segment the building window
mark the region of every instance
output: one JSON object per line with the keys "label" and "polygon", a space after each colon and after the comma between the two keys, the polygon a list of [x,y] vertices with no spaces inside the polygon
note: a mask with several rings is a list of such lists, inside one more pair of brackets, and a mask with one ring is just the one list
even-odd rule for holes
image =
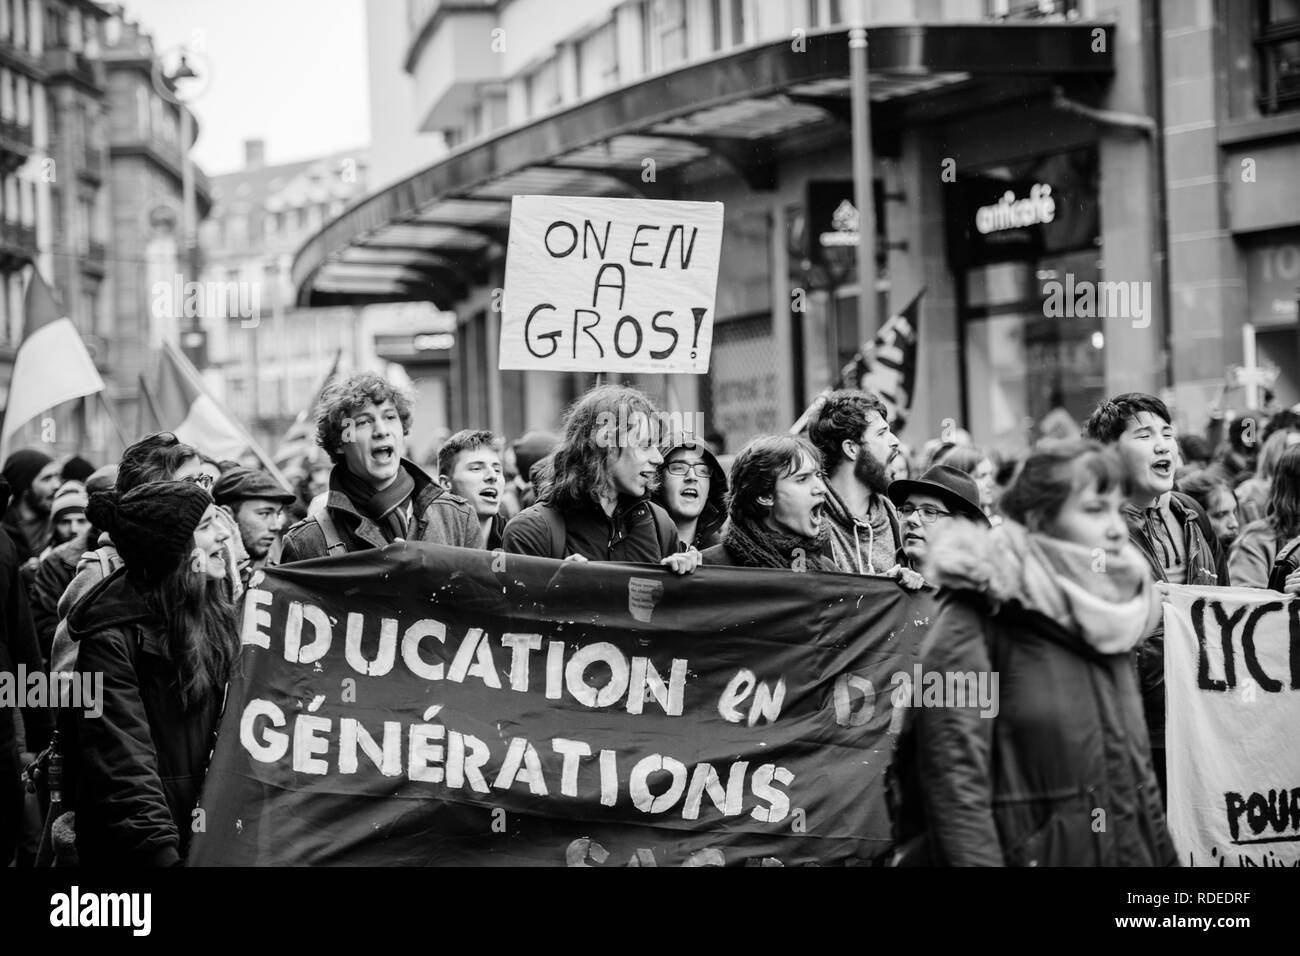
{"label": "building window", "polygon": [[684,62],[688,55],[685,0],[654,0],[652,7],[652,21],[655,46],[658,54],[656,66],[659,69],[670,69]]}
{"label": "building window", "polygon": [[996,19],[1073,19],[1079,17],[1078,0],[988,0],[988,8],[989,16]]}
{"label": "building window", "polygon": [[557,106],[560,102],[559,72],[557,58],[552,57],[526,77],[526,87],[529,116],[537,116]]}
{"label": "building window", "polygon": [[577,42],[576,53],[579,97],[590,97],[616,86],[618,81],[615,26],[611,21]]}
{"label": "building window", "polygon": [[1264,113],[1300,109],[1300,0],[1263,0],[1259,3],[1260,17],[1256,44],[1260,73],[1260,110]]}
{"label": "building window", "polygon": [[710,0],[710,24],[711,50],[717,52],[723,47],[722,26],[722,0]]}
{"label": "building window", "polygon": [[814,29],[819,26],[820,0],[806,0],[806,26],[810,29]]}
{"label": "building window", "polygon": [[731,44],[735,46],[744,44],[746,40],[746,0],[730,0],[731,6]]}

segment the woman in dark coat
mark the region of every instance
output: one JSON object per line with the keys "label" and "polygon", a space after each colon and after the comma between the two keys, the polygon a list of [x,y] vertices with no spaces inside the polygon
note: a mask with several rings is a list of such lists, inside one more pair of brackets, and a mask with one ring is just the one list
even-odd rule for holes
{"label": "woman in dark coat", "polygon": [[139,486],[119,499],[111,492],[93,496],[88,511],[93,524],[109,532],[125,564],[85,594],[68,615],[69,634],[79,645],[76,667],[78,674],[103,675],[102,715],[87,714],[84,709],[68,709],[60,713],[61,732],[66,732],[64,792],[73,794],[77,852],[81,865],[176,865],[184,861],[192,831],[192,818],[215,737],[227,678],[238,647],[236,616],[226,588],[225,531],[209,493],[194,482],[159,482]]}
{"label": "woman in dark coat", "polygon": [[931,546],[924,576],[941,587],[939,609],[921,649],[923,675],[972,674],[994,691],[991,708],[969,698],[926,702],[909,713],[891,772],[899,864],[1147,866],[1176,863],[1151,759],[1132,650],[1151,632],[1162,607],[1147,565],[1128,540],[1121,508],[1122,467],[1115,454],[1090,441],[1049,442],[1033,453],[1001,501],[1005,524],[993,529],[958,523]]}

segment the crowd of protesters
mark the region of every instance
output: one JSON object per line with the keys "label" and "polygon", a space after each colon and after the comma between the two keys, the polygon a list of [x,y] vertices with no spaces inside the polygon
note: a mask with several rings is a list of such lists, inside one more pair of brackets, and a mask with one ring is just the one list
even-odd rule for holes
{"label": "crowd of protesters", "polygon": [[[1074,439],[1045,440],[1008,462],[954,430],[908,457],[878,397],[849,389],[824,397],[803,434],[760,436],[731,456],[711,436],[659,432],[660,412],[645,393],[622,385],[598,385],[570,406],[559,433],[529,432],[510,444],[488,430],[466,428],[441,442],[432,476],[409,457],[412,397],[375,374],[359,373],[327,387],[316,410],[321,459],[304,461],[286,486],[266,471],[207,458],[168,432],[143,436],[116,463],[97,468],[79,457],[57,462],[35,448],[14,452],[4,464],[0,532],[0,667],[103,675],[102,714],[75,708],[0,707],[0,861],[164,865],[182,863],[238,640],[238,607],[259,568],[417,541],[556,559],[657,564],[678,575],[712,566],[880,576],[936,602],[920,652],[925,670],[1000,674],[1001,707],[993,720],[963,707],[926,708],[907,714],[888,779],[897,865],[1168,864],[1174,857],[1165,822],[1165,716],[1161,584],[1236,585],[1300,592],[1300,447],[1300,415],[1286,412],[1252,429],[1236,424],[1216,454],[1200,436],[1177,436],[1169,409],[1155,396],[1129,392],[1099,404]],[[1100,833],[1092,824],[1095,793],[1109,794],[1110,822]]]}

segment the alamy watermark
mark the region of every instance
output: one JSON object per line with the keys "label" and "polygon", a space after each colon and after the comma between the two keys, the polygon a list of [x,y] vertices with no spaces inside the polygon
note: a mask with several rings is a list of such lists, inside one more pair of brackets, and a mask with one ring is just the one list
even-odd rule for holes
{"label": "alamy watermark", "polygon": [[1043,316],[1050,318],[1131,318],[1133,328],[1144,329],[1150,326],[1153,301],[1151,281],[1108,281],[1076,280],[1072,273],[1066,273],[1064,283],[1054,279],[1043,284]]}
{"label": "alamy watermark", "polygon": [[241,327],[256,328],[261,321],[261,282],[229,281],[186,281],[181,274],[175,274],[170,281],[158,281],[153,284],[151,309],[154,318],[237,318],[242,320]]}
{"label": "alamy watermark", "polygon": [[618,413],[602,412],[597,418],[595,443],[602,448],[634,446],[646,442],[659,445],[662,439],[670,439],[676,442],[703,443],[705,425],[703,412],[657,411],[649,414],[636,410],[629,412],[626,405],[620,405]]}
{"label": "alamy watermark", "polygon": [[915,664],[911,673],[899,671],[892,675],[891,703],[894,707],[955,708],[980,707],[979,716],[983,718],[995,718],[999,712],[999,674],[995,671],[923,671],[921,664]]}
{"label": "alamy watermark", "polygon": [[103,712],[103,693],[104,675],[99,672],[54,671],[46,672],[38,670],[28,671],[24,664],[19,664],[15,672],[0,670],[0,708],[44,708],[81,709],[87,718],[99,718]]}

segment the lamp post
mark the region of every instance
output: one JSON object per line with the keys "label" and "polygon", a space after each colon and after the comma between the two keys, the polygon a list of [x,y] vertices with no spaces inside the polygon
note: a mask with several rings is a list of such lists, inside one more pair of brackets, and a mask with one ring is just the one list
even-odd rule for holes
{"label": "lamp post", "polygon": [[857,246],[857,268],[859,283],[857,302],[857,337],[860,345],[870,341],[875,333],[876,266],[875,261],[875,218],[873,206],[873,157],[871,140],[868,45],[864,0],[855,0],[853,18],[849,32],[852,157],[855,202],[859,215],[859,236]]}

